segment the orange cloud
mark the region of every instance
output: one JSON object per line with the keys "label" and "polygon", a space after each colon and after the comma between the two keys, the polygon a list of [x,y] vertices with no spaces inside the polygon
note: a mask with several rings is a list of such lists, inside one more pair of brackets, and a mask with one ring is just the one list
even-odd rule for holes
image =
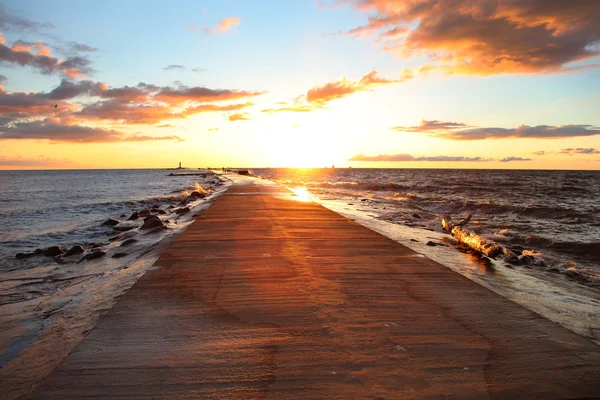
{"label": "orange cloud", "polygon": [[372,71],[365,75],[358,81],[352,81],[345,78],[316,87],[309,90],[306,95],[306,100],[310,103],[325,104],[332,100],[344,97],[356,92],[371,90],[372,87],[392,84],[401,82],[404,80],[391,80],[380,77],[376,71]]}
{"label": "orange cloud", "polygon": [[415,56],[428,56],[447,72],[483,75],[510,73],[549,73],[573,70],[567,64],[583,61],[599,55],[600,33],[600,8],[595,1],[581,0],[484,0],[480,1],[466,0],[444,1],[420,0],[341,0],[354,5],[361,12],[372,13],[366,25],[350,30],[348,34],[359,36],[376,35],[383,48],[402,57]]}
{"label": "orange cloud", "polygon": [[247,115],[248,114],[242,113],[234,113],[228,117],[229,121],[235,122],[233,121],[239,121],[250,120]]}
{"label": "orange cloud", "polygon": [[240,24],[241,22],[240,18],[234,17],[230,17],[222,20],[218,23],[217,27],[214,28],[209,30],[208,32],[214,34],[219,34],[224,33],[228,31],[232,28]]}

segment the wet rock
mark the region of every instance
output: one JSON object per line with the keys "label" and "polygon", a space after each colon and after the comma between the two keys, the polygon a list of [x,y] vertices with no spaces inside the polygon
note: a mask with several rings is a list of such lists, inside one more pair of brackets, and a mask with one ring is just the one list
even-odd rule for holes
{"label": "wet rock", "polygon": [[190,212],[190,208],[188,207],[184,207],[175,210],[175,213],[179,215],[184,214]]}
{"label": "wet rock", "polygon": [[134,239],[127,239],[121,243],[120,247],[124,247],[132,244],[138,242],[138,240]]}
{"label": "wet rock", "polygon": [[167,228],[166,227],[161,219],[157,216],[149,216],[147,217],[146,217],[143,224],[140,229],[144,230],[145,229],[149,229],[158,227],[165,228]]}
{"label": "wet rock", "polygon": [[415,242],[420,242],[418,240],[414,239],[410,239],[410,241]]}
{"label": "wet rock", "polygon": [[130,220],[136,220],[140,218],[140,217],[138,213],[139,212],[133,212],[129,218],[127,219]]}
{"label": "wet rock", "polygon": [[185,206],[189,203],[188,202],[187,200],[184,200],[180,202],[176,205],[181,206]]}
{"label": "wet rock", "polygon": [[521,265],[529,265],[534,263],[534,258],[530,256],[524,255],[522,255],[518,257],[519,260]]}
{"label": "wet rock", "polygon": [[34,252],[34,254],[39,255],[39,254],[43,254],[44,252],[44,250],[42,249],[36,249]]}
{"label": "wet rock", "polygon": [[199,191],[195,191],[190,194],[190,197],[202,198],[206,197],[206,194],[204,193],[200,193]]}
{"label": "wet rock", "polygon": [[160,208],[157,212],[157,214],[162,215],[166,214],[166,211],[165,211],[161,209]]}
{"label": "wet rock", "polygon": [[120,223],[119,222],[119,221],[115,219],[110,218],[108,219],[101,224],[104,226],[114,226]]}
{"label": "wet rock", "polygon": [[63,253],[64,251],[62,247],[60,246],[52,246],[46,249],[45,250],[43,254],[46,256],[53,257],[54,257]]}
{"label": "wet rock", "polygon": [[438,244],[432,241],[429,241],[425,244],[428,246],[434,247],[439,245]]}
{"label": "wet rock", "polygon": [[112,229],[117,232],[125,232],[133,229],[135,227],[131,226],[116,226]]}
{"label": "wet rock", "polygon": [[126,214],[122,214],[121,213],[120,218],[126,218]]}
{"label": "wet rock", "polygon": [[412,217],[419,219],[421,218],[421,216],[415,213],[416,214],[412,214]]}
{"label": "wet rock", "polygon": [[520,265],[521,263],[521,262],[518,256],[514,255],[512,255],[505,258],[505,262],[512,265]]}
{"label": "wet rock", "polygon": [[128,255],[127,253],[119,252],[120,253],[116,253],[110,258],[116,259],[124,257]]}
{"label": "wet rock", "polygon": [[201,215],[201,213],[196,213],[191,216],[195,218]]}
{"label": "wet rock", "polygon": [[138,212],[138,216],[141,218],[144,218],[149,216],[152,215],[152,214],[151,210],[146,209]]}
{"label": "wet rock", "polygon": [[78,254],[84,253],[84,248],[81,246],[77,245],[72,247],[66,252],[65,256],[70,256]]}
{"label": "wet rock", "polygon": [[38,254],[34,253],[17,253],[15,256],[16,259],[23,259],[32,257]]}
{"label": "wet rock", "polygon": [[565,275],[569,278],[576,281],[584,283],[589,282],[589,278],[581,273],[577,271],[571,270],[567,270],[566,272],[565,270]]}
{"label": "wet rock", "polygon": [[82,258],[82,262],[84,260],[92,260],[100,258],[106,255],[106,252],[105,252],[101,250],[97,249],[87,254]]}

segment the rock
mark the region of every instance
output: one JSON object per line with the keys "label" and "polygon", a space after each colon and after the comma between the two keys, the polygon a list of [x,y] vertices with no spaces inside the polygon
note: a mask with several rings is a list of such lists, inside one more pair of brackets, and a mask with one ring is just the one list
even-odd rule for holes
{"label": "rock", "polygon": [[187,200],[184,200],[180,202],[176,205],[181,206],[185,206],[189,203],[188,202]]}
{"label": "rock", "polygon": [[54,257],[63,253],[64,252],[62,247],[60,246],[52,246],[46,249],[45,250],[43,254],[46,256],[53,257]]}
{"label": "rock", "polygon": [[66,252],[65,256],[70,256],[83,253],[84,252],[84,248],[81,246],[77,245],[72,247]]}
{"label": "rock", "polygon": [[425,244],[428,246],[434,247],[438,245],[438,244],[432,241],[429,241]]}
{"label": "rock", "polygon": [[125,214],[121,214],[120,217],[121,218],[126,218],[126,215]]}
{"label": "rock", "polygon": [[44,250],[42,249],[36,249],[34,252],[34,254],[43,254],[44,252]]}
{"label": "rock", "polygon": [[161,219],[157,216],[150,216],[145,218],[144,222],[140,229],[144,230],[145,229],[155,228],[158,227],[162,227],[166,228],[166,227]]}
{"label": "rock", "polygon": [[190,197],[202,198],[206,197],[206,195],[205,193],[201,193],[197,191],[195,191],[190,194]]}
{"label": "rock", "polygon": [[518,258],[522,266],[523,265],[529,265],[533,263],[534,261],[533,257],[525,255],[522,255],[518,257]]}
{"label": "rock", "polygon": [[166,214],[166,211],[165,211],[161,209],[160,209],[156,212],[160,215],[162,215]]}
{"label": "rock", "polygon": [[125,232],[133,229],[135,227],[131,226],[122,226],[118,227],[116,226],[112,229],[117,232]]}
{"label": "rock", "polygon": [[416,214],[412,214],[412,217],[419,219],[421,218],[421,216],[415,213]]}
{"label": "rock", "polygon": [[36,253],[17,253],[15,256],[16,259],[23,259],[31,257],[37,255]]}
{"label": "rock", "polygon": [[150,210],[146,209],[146,210],[139,211],[138,214],[139,217],[147,217],[153,214],[152,213]]}
{"label": "rock", "polygon": [[108,219],[101,224],[104,226],[114,226],[120,223],[118,222],[120,221],[110,218]]}
{"label": "rock", "polygon": [[130,220],[135,220],[139,219],[140,216],[139,216],[138,212],[133,212],[129,218],[127,219]]}
{"label": "rock", "polygon": [[410,241],[415,242],[420,242],[418,240],[414,239],[410,239]]}
{"label": "rock", "polygon": [[190,212],[190,208],[188,207],[185,207],[177,209],[176,208],[175,213],[179,215],[181,214],[184,214]]}
{"label": "rock", "polygon": [[85,255],[82,259],[82,261],[85,260],[92,260],[103,257],[107,253],[101,250],[97,249],[92,252]]}
{"label": "rock", "polygon": [[124,247],[132,244],[137,242],[139,240],[133,239],[128,239],[121,243],[120,247]]}
{"label": "rock", "polygon": [[116,253],[110,258],[116,259],[124,257],[128,255],[127,253],[119,252],[120,253]]}
{"label": "rock", "polygon": [[521,263],[521,262],[518,256],[514,255],[512,255],[510,256],[505,258],[505,262],[506,262],[513,265],[520,265]]}
{"label": "rock", "polygon": [[365,202],[369,200],[367,198],[363,198],[362,200],[361,198],[361,202]]}

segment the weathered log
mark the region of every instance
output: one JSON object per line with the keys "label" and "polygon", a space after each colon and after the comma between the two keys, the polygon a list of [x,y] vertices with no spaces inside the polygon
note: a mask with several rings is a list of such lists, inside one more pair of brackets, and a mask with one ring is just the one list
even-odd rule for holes
{"label": "weathered log", "polygon": [[509,251],[499,244],[493,241],[480,236],[473,232],[462,228],[465,225],[471,220],[471,215],[457,223],[452,221],[451,217],[445,215],[442,219],[442,227],[461,243],[486,256],[493,258],[503,254],[509,256]]}

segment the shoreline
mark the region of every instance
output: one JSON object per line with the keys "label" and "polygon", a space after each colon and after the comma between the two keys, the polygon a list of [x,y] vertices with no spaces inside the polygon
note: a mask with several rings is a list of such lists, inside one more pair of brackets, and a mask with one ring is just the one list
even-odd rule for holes
{"label": "shoreline", "polygon": [[112,398],[189,398],[193,396],[242,399],[268,396],[283,397],[338,398],[354,393],[359,397],[387,397],[400,398],[452,396],[473,397],[513,397],[517,394],[555,398],[592,396],[599,389],[600,351],[597,345],[401,245],[315,203],[292,201],[281,197],[292,197],[280,187],[252,182],[246,185],[234,185],[161,255],[157,262],[107,313],[84,341],[45,380],[31,398],[78,398],[83,393]]}
{"label": "shoreline", "polygon": [[[370,211],[360,210],[355,207],[349,207],[345,200],[324,200],[309,191],[310,195],[305,200],[315,202],[344,217],[354,221],[365,227],[385,236],[435,261],[498,294],[527,308],[583,337],[589,338],[600,347],[600,290],[568,280],[560,281],[550,280],[540,271],[510,268],[492,260],[492,265],[483,265],[481,261],[460,252],[451,243],[452,237],[445,233],[396,224],[392,222],[380,219]],[[298,195],[293,187],[265,178],[253,176],[255,178],[282,185]],[[447,245],[431,247],[425,244],[430,240]]]}
{"label": "shoreline", "polygon": [[[12,328],[3,332],[3,342],[7,343],[2,350],[0,370],[0,391],[9,398],[17,398],[29,392],[29,388],[53,370],[93,328],[97,322],[139,278],[145,274],[168,246],[188,229],[198,216],[186,221],[184,226],[167,233],[150,247],[122,266],[110,267],[115,260],[106,257],[98,260],[86,261],[85,269],[92,270],[102,264],[109,266],[102,271],[91,274],[58,291],[39,298],[6,304],[0,307],[3,326]],[[227,182],[222,185],[208,198],[195,204],[190,210],[189,215],[202,213],[208,208],[227,190],[231,183]],[[8,339],[9,332],[16,333]],[[20,270],[15,270],[11,274],[18,274]]]}

